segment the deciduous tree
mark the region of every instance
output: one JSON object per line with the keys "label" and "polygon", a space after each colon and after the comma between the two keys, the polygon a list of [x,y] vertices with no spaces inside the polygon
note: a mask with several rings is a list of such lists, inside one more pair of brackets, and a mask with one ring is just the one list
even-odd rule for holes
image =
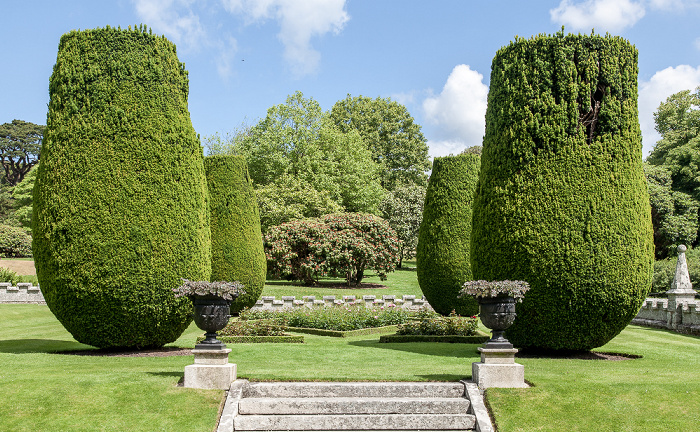
{"label": "deciduous tree", "polygon": [[371,98],[362,96],[354,97],[347,95],[346,99],[336,102],[329,114],[334,124],[343,132],[358,131],[374,160],[380,166],[382,187],[390,191],[403,184],[410,183],[426,186],[427,182],[427,172],[432,167],[428,155],[427,141],[418,125],[408,111],[405,106],[388,98]]}
{"label": "deciduous tree", "polygon": [[5,178],[8,184],[13,186],[21,182],[29,171],[39,160],[39,155],[44,134],[45,126],[39,125],[33,123],[15,119],[10,123],[6,123],[0,126],[0,158],[5,174]]}

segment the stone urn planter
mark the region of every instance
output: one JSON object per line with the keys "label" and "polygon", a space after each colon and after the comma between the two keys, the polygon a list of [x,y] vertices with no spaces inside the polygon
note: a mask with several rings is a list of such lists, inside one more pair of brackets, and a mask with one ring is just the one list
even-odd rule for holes
{"label": "stone urn planter", "polygon": [[513,346],[503,335],[504,331],[508,329],[514,322],[516,315],[515,309],[516,301],[514,297],[505,295],[501,295],[494,297],[484,297],[478,298],[480,314],[480,319],[484,326],[492,331],[492,338],[486,342],[485,346],[496,348],[513,348]]}
{"label": "stone urn planter", "polygon": [[194,312],[194,321],[198,328],[205,331],[205,339],[196,346],[200,349],[219,349],[225,346],[222,342],[217,339],[217,331],[221,330],[226,327],[230,318],[230,306],[232,301],[215,295],[194,295],[189,297],[193,304]]}
{"label": "stone urn planter", "polygon": [[494,348],[513,349],[512,345],[503,335],[504,331],[508,329],[514,322],[516,315],[515,307],[517,302],[521,301],[525,294],[529,289],[529,283],[522,281],[495,281],[491,282],[481,280],[465,282],[460,296],[469,295],[475,297],[479,304],[480,312],[479,316],[483,325],[492,331],[492,338],[483,345],[488,348]]}
{"label": "stone urn planter", "polygon": [[230,306],[232,301],[240,295],[244,294],[243,287],[239,282],[223,282],[189,281],[183,279],[183,285],[173,290],[176,297],[186,296],[192,301],[194,310],[193,318],[197,327],[205,331],[205,340],[196,345],[196,349],[203,349],[220,350],[225,348],[225,344],[218,340],[216,332],[226,327],[230,318]]}

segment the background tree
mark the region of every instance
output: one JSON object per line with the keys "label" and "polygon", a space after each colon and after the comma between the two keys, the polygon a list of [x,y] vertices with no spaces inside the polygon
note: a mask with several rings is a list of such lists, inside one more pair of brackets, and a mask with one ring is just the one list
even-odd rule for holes
{"label": "background tree", "polygon": [[[673,192],[681,192],[691,196],[695,201],[700,202],[700,86],[693,92],[687,90],[676,93],[667,98],[665,102],[661,103],[654,115],[656,129],[662,136],[648,157],[647,162],[655,166],[662,167],[670,173],[671,177],[668,184]],[[693,245],[697,244],[698,236],[696,235]]]}
{"label": "background tree", "polygon": [[344,208],[332,199],[328,191],[319,191],[305,181],[289,176],[281,177],[277,182],[257,188],[256,193],[260,209],[262,233],[266,233],[270,227],[279,225],[296,219],[315,218],[328,214],[341,212]]}
{"label": "background tree", "polygon": [[39,156],[45,129],[45,126],[15,119],[10,123],[6,123],[0,126],[0,158],[5,174],[5,179],[10,186],[14,186],[23,180],[25,176],[29,171],[39,160]]}
{"label": "background tree", "polygon": [[426,186],[427,181],[427,172],[432,168],[428,155],[427,141],[421,131],[421,127],[414,120],[404,105],[387,98],[379,98],[373,99],[361,96],[355,97],[348,95],[345,99],[337,102],[331,109],[330,117],[339,130],[345,133],[356,130],[372,153],[373,160],[380,166],[382,187],[391,191],[400,185],[410,183]]}
{"label": "background tree", "polygon": [[[266,117],[250,129],[243,138],[232,143],[231,152],[245,156],[256,189],[273,184],[283,188],[291,179],[309,186],[322,195],[326,194],[345,211],[376,213],[384,193],[379,181],[378,168],[357,132],[342,133],[332,124],[316,100],[304,98],[300,91],[287,98],[286,103],[277,105],[269,109]],[[306,208],[314,204],[307,201]],[[262,214],[263,220],[268,215]]]}
{"label": "background tree", "polygon": [[642,166],[641,141],[637,104],[637,49],[621,37],[588,35],[565,35],[561,32],[553,36],[540,35],[527,39],[519,38],[496,53],[492,64],[481,169],[474,206],[471,257],[474,280],[527,280],[531,288],[517,307],[517,318],[505,335],[515,346],[553,350],[586,350],[603,345],[620,333],[637,313],[651,287],[654,251],[650,204]]}
{"label": "background tree", "polygon": [[670,171],[662,166],[656,166],[645,163],[644,167],[650,199],[654,232],[655,255],[657,259],[676,256],[676,247],[681,244],[689,246],[695,244],[698,230],[698,211],[700,204],[690,195],[683,192],[673,190],[672,180]]}
{"label": "background tree", "polygon": [[416,247],[418,242],[418,234],[423,215],[423,206],[425,198],[426,188],[422,186],[414,184],[408,184],[397,187],[393,192],[388,192],[381,204],[380,209],[383,219],[387,221],[391,227],[395,231],[400,242],[399,258],[398,267],[401,268],[403,259],[415,256]]}

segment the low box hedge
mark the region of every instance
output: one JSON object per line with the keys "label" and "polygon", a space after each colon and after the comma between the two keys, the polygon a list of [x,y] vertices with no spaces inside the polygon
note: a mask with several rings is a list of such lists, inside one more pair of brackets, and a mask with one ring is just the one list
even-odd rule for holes
{"label": "low box hedge", "polygon": [[397,328],[396,324],[388,326],[378,327],[360,329],[356,330],[342,331],[295,327],[285,327],[289,331],[323,336],[336,337],[341,337],[341,338],[373,334],[382,333],[395,332]]}
{"label": "low box hedge", "polygon": [[484,343],[490,339],[490,336],[478,330],[477,334],[472,336],[448,335],[399,335],[395,334],[389,335],[384,335],[380,336],[379,343],[397,343],[420,342],[430,342],[453,343],[479,344]]}
{"label": "low box hedge", "polygon": [[[231,343],[304,343],[304,336],[298,335],[285,335],[281,336],[217,336],[217,339],[226,344]],[[197,337],[197,344],[204,340],[204,336]]]}

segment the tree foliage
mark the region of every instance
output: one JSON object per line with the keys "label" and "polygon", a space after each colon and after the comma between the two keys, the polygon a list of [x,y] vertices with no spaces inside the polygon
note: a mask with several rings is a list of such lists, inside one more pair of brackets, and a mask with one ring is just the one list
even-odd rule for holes
{"label": "tree foliage", "polygon": [[472,279],[470,256],[473,199],[480,168],[480,157],[475,154],[461,154],[463,155],[435,158],[432,173],[426,193],[423,217],[419,232],[417,250],[417,276],[421,290],[435,311],[446,316],[454,310],[462,316],[472,316],[478,312],[478,305],[472,297],[459,297],[463,283]]}
{"label": "tree foliage", "polygon": [[373,99],[361,96],[355,97],[348,95],[345,99],[337,102],[332,108],[330,115],[333,122],[342,132],[347,133],[356,130],[371,153],[374,160],[380,167],[382,187],[391,191],[402,184],[411,183],[425,186],[427,179],[426,171],[432,169],[428,154],[427,141],[418,125],[408,111],[405,106],[388,98],[379,98]]}
{"label": "tree foliage", "polygon": [[[672,245],[676,240],[681,241],[681,237],[690,240],[686,232],[689,227],[686,222],[693,203],[687,200],[688,195],[696,202],[700,202],[700,86],[695,91],[685,90],[669,96],[665,102],[661,103],[654,115],[656,129],[663,137],[657,143],[647,159],[650,164],[665,169],[670,175],[670,179],[663,181],[678,202],[679,206],[673,215],[666,210],[665,215],[671,215],[666,224],[660,222],[659,227],[666,227],[669,231],[659,232],[655,223],[655,236],[664,239],[664,245]],[[693,242],[688,241],[687,245],[697,245],[700,233],[696,232]],[[700,229],[696,214],[695,229]],[[664,252],[660,256],[657,249],[657,256],[662,257]]]}
{"label": "tree foliage", "polygon": [[321,218],[291,221],[271,228],[265,236],[265,249],[270,271],[274,276],[303,281],[307,285],[314,285],[320,277],[331,275],[345,278],[349,285],[359,286],[367,270],[372,269],[382,278],[395,269],[398,251],[398,238],[386,221],[374,215],[358,213],[327,214]]}
{"label": "tree foliage", "polygon": [[286,176],[281,178],[276,182],[257,188],[256,193],[260,208],[262,232],[267,233],[270,227],[279,225],[293,220],[309,218],[317,218],[327,214],[342,212],[343,207],[331,198],[329,191],[317,190],[304,180],[300,180],[294,177]]}
{"label": "tree foliage", "polygon": [[474,206],[471,257],[474,280],[525,280],[532,287],[517,308],[517,319],[506,335],[516,346],[560,350],[586,350],[603,345],[617,335],[637,313],[651,285],[654,251],[650,204],[642,167],[641,142],[637,105],[637,50],[623,38],[607,36],[566,35],[562,32],[552,37],[541,35],[527,40],[520,38],[497,52],[492,64],[481,169]]}
{"label": "tree foliage", "polygon": [[380,208],[382,216],[396,233],[400,243],[399,260],[398,267],[401,267],[403,258],[410,258],[415,256],[416,247],[418,242],[418,234],[423,215],[423,206],[426,192],[426,188],[422,186],[414,184],[408,184],[397,187],[393,192],[389,192],[381,203]]}
{"label": "tree foliage", "polygon": [[33,123],[15,119],[10,123],[6,123],[0,126],[0,163],[2,163],[6,180],[9,185],[13,186],[21,182],[33,166],[38,163],[45,127],[41,125],[37,125]]}
{"label": "tree foliage", "polygon": [[683,192],[673,190],[672,178],[669,170],[662,166],[656,166],[645,163],[644,167],[650,198],[654,231],[655,257],[661,259],[675,255],[677,246],[681,244],[688,245],[695,245],[698,229],[698,211],[700,204],[690,195]]}
{"label": "tree foliage", "polygon": [[250,175],[257,187],[264,187],[271,184],[284,185],[290,177],[311,187],[319,193],[327,193],[329,197],[346,211],[376,213],[384,192],[379,182],[378,169],[357,133],[342,133],[331,123],[316,100],[304,98],[302,92],[297,92],[284,103],[268,109],[267,116],[251,129],[244,139],[234,142],[233,153],[245,156],[249,166]]}
{"label": "tree foliage", "polygon": [[671,173],[674,189],[687,193],[700,201],[700,86],[692,94],[690,90],[682,91],[672,95],[664,102],[660,104],[658,110],[654,113],[655,127],[662,137],[657,143],[647,159],[649,163],[666,167]]}
{"label": "tree foliage", "polygon": [[145,28],[123,30],[108,28],[71,32],[62,36],[49,86],[50,97],[46,131],[34,192],[34,227],[33,248],[39,281],[48,307],[78,342],[101,347],[157,347],[176,340],[191,322],[191,304],[187,299],[174,297],[172,290],[180,285],[182,278],[208,281],[211,269],[211,254],[208,198],[201,145],[191,123],[187,107],[188,79],[184,65],[177,60],[174,43],[149,33]]}
{"label": "tree foliage", "polygon": [[35,165],[25,176],[23,180],[12,189],[11,195],[14,201],[13,204],[14,211],[13,218],[23,228],[31,234],[32,230],[33,193],[33,189],[36,181],[36,175],[38,171],[38,165]]}

